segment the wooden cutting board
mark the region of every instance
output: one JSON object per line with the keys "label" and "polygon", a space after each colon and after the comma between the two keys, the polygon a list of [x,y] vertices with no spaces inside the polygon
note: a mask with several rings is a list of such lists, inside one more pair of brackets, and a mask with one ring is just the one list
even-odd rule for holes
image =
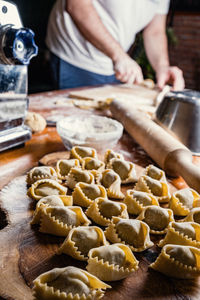
{"label": "wooden cutting board", "polygon": [[[159,90],[155,88],[151,89],[141,85],[131,84],[132,85],[124,84],[118,84],[116,85],[107,85],[99,87],[85,89],[83,90],[70,92],[68,97],[83,100],[92,100],[95,102],[101,101],[106,103],[115,98],[124,101],[128,101],[142,110],[150,113],[154,113],[157,105],[157,101],[156,100],[159,93]],[[81,106],[81,103],[78,104]],[[75,105],[77,101],[76,99]]]}
{"label": "wooden cutting board", "polygon": [[115,99],[114,98],[133,100],[133,102],[139,102],[143,104],[150,105],[154,105],[157,96],[159,92],[157,89],[151,89],[140,85],[132,84],[131,85],[125,84],[119,84],[115,85],[107,85],[99,87],[91,88],[86,89],[78,91],[74,91],[69,93],[69,97],[79,99],[98,100],[104,101],[109,98]]}
{"label": "wooden cutting board", "polygon": [[[70,265],[85,268],[86,263],[75,260],[65,254],[61,255],[56,255],[59,245],[63,242],[64,238],[40,233],[37,226],[30,226],[30,222],[35,208],[36,202],[26,196],[27,188],[25,180],[25,176],[20,176],[11,181],[0,193],[0,202],[3,210],[1,222],[3,228],[0,232],[0,299],[17,300],[33,300],[32,293],[33,280],[42,273],[56,267],[64,267]],[[160,250],[156,245],[154,247],[143,252],[134,254],[139,261],[139,270],[125,279],[111,284],[113,288],[105,293],[104,300],[112,300],[116,299],[120,300],[145,299],[200,299],[200,293],[199,280],[180,280],[169,278],[155,271],[148,269],[149,264],[154,261]],[[129,140],[129,136],[124,136],[122,143],[124,145],[121,149],[126,159],[135,161],[138,177],[148,164],[152,163],[139,146],[137,152],[129,150],[136,146],[133,141]],[[39,162],[47,165],[54,165],[59,158],[68,158],[68,152],[59,152],[45,155]],[[152,241],[157,243],[161,236],[151,236]],[[133,188],[133,185],[123,186],[123,192],[129,188]],[[171,193],[176,189],[170,185]],[[128,147],[129,151],[125,151]]]}

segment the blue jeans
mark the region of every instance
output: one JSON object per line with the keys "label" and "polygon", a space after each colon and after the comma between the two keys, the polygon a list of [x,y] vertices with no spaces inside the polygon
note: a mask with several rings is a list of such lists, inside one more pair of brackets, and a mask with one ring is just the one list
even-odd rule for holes
{"label": "blue jeans", "polygon": [[89,86],[100,85],[105,84],[120,83],[116,78],[115,75],[113,75],[107,76],[94,73],[80,68],[66,62],[59,58],[55,55],[52,53],[50,53],[50,63],[51,75],[54,87],[54,89],[65,89],[85,86]]}

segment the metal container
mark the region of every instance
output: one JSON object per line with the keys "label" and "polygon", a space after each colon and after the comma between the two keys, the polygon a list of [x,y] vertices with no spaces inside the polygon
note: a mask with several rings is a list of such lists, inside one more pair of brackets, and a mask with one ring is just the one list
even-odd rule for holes
{"label": "metal container", "polygon": [[175,137],[186,146],[195,155],[200,155],[200,92],[196,91],[189,90],[185,90],[181,92],[171,92],[166,95],[159,105],[155,113],[155,121]]}

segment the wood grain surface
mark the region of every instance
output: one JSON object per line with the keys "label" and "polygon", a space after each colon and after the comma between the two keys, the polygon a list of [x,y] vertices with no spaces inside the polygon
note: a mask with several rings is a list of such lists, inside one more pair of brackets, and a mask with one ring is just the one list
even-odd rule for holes
{"label": "wood grain surface", "polygon": [[73,91],[69,93],[69,97],[74,98],[80,99],[97,100],[106,101],[106,99],[111,98],[113,99],[118,98],[116,99],[130,100],[134,102],[135,103],[140,103],[142,106],[143,104],[150,105],[154,105],[156,98],[159,93],[159,89],[150,89],[141,85],[131,84],[119,84],[114,85],[106,85],[102,87],[97,87],[84,89],[79,91]]}
{"label": "wood grain surface", "polygon": [[[57,267],[63,267],[71,265],[82,268],[86,268],[86,263],[76,260],[65,254],[59,255],[56,254],[58,248],[64,240],[64,238],[38,232],[38,225],[31,226],[30,222],[36,204],[35,200],[30,199],[26,194],[27,190],[25,176],[20,176],[12,180],[8,185],[4,187],[0,193],[0,201],[7,215],[8,225],[0,234],[0,245],[1,252],[0,265],[4,267],[4,272],[0,274],[0,295],[5,299],[13,299],[18,300],[23,299],[32,300],[32,294],[31,289],[33,285],[33,280],[42,273]],[[113,288],[105,294],[104,299],[143,299],[147,298],[152,299],[188,299],[199,299],[200,294],[199,281],[195,280],[186,281],[169,278],[157,272],[148,269],[149,264],[155,260],[160,251],[159,247],[156,246],[141,253],[135,253],[136,258],[139,260],[139,270],[125,279],[111,284]],[[39,161],[46,164],[55,166],[57,159],[70,156],[65,152],[60,152],[47,155]],[[151,238],[156,244],[162,236],[153,236],[152,234]],[[138,177],[143,169],[137,164],[136,169]],[[123,187],[122,191],[124,192],[129,188],[133,188],[132,184]],[[170,185],[171,192],[174,192],[174,186]]]}
{"label": "wood grain surface", "polygon": [[184,145],[160,126],[154,122],[148,117],[143,113],[132,107],[132,105],[126,103],[126,102],[116,99],[110,104],[110,109],[113,115],[123,125],[125,129],[130,135],[134,139],[139,143],[148,154],[167,174],[172,175],[182,176],[188,185],[192,188],[198,192],[200,191],[200,171],[199,167],[192,163],[192,152]]}
{"label": "wood grain surface", "polygon": [[[25,146],[10,150],[0,153],[0,267],[0,299],[13,300],[32,300],[32,294],[31,289],[33,280],[41,273],[49,270],[54,267],[60,267],[71,265],[85,267],[85,263],[77,261],[64,254],[57,257],[56,252],[63,238],[55,237],[51,235],[39,233],[37,226],[30,227],[30,222],[35,206],[35,202],[26,196],[27,187],[25,181],[25,173],[38,163],[53,164],[56,159],[65,154],[63,145],[60,138],[57,133],[55,128],[48,127],[42,133],[34,134],[32,138]],[[152,270],[148,270],[148,266],[157,255],[159,250],[156,246],[142,253],[136,255],[140,262],[138,271],[124,280],[111,284],[113,288],[106,292],[104,299],[118,300],[141,299],[190,299],[195,300],[200,298],[199,284],[198,280],[188,281],[172,279],[158,273]],[[124,155],[126,159],[134,162],[137,166],[138,175],[148,164],[153,163],[143,149],[125,132],[114,150],[118,151]],[[55,107],[54,102],[57,97],[64,97],[68,91],[60,91],[30,96],[30,110],[38,112],[45,116],[53,110],[57,113],[63,112],[64,107]],[[180,178],[168,178],[173,185],[169,185],[173,191],[174,186],[179,189],[186,186],[184,181]],[[74,113],[83,113],[90,114],[95,112],[91,111],[83,112],[79,109],[64,109],[66,115]],[[199,164],[200,159],[195,157],[195,162]],[[49,154],[56,151],[58,154]],[[156,242],[155,238],[151,238]]]}

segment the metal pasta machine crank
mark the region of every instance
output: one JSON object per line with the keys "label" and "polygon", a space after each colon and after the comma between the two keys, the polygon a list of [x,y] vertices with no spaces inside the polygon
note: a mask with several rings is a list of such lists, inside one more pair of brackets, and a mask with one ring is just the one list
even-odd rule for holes
{"label": "metal pasta machine crank", "polygon": [[31,138],[31,132],[29,128],[24,125],[25,118],[28,108],[28,99],[27,95],[28,83],[28,65],[32,57],[37,55],[38,49],[34,41],[34,34],[31,29],[23,27],[17,8],[14,4],[7,1],[0,0],[0,151],[1,151],[23,144]]}

